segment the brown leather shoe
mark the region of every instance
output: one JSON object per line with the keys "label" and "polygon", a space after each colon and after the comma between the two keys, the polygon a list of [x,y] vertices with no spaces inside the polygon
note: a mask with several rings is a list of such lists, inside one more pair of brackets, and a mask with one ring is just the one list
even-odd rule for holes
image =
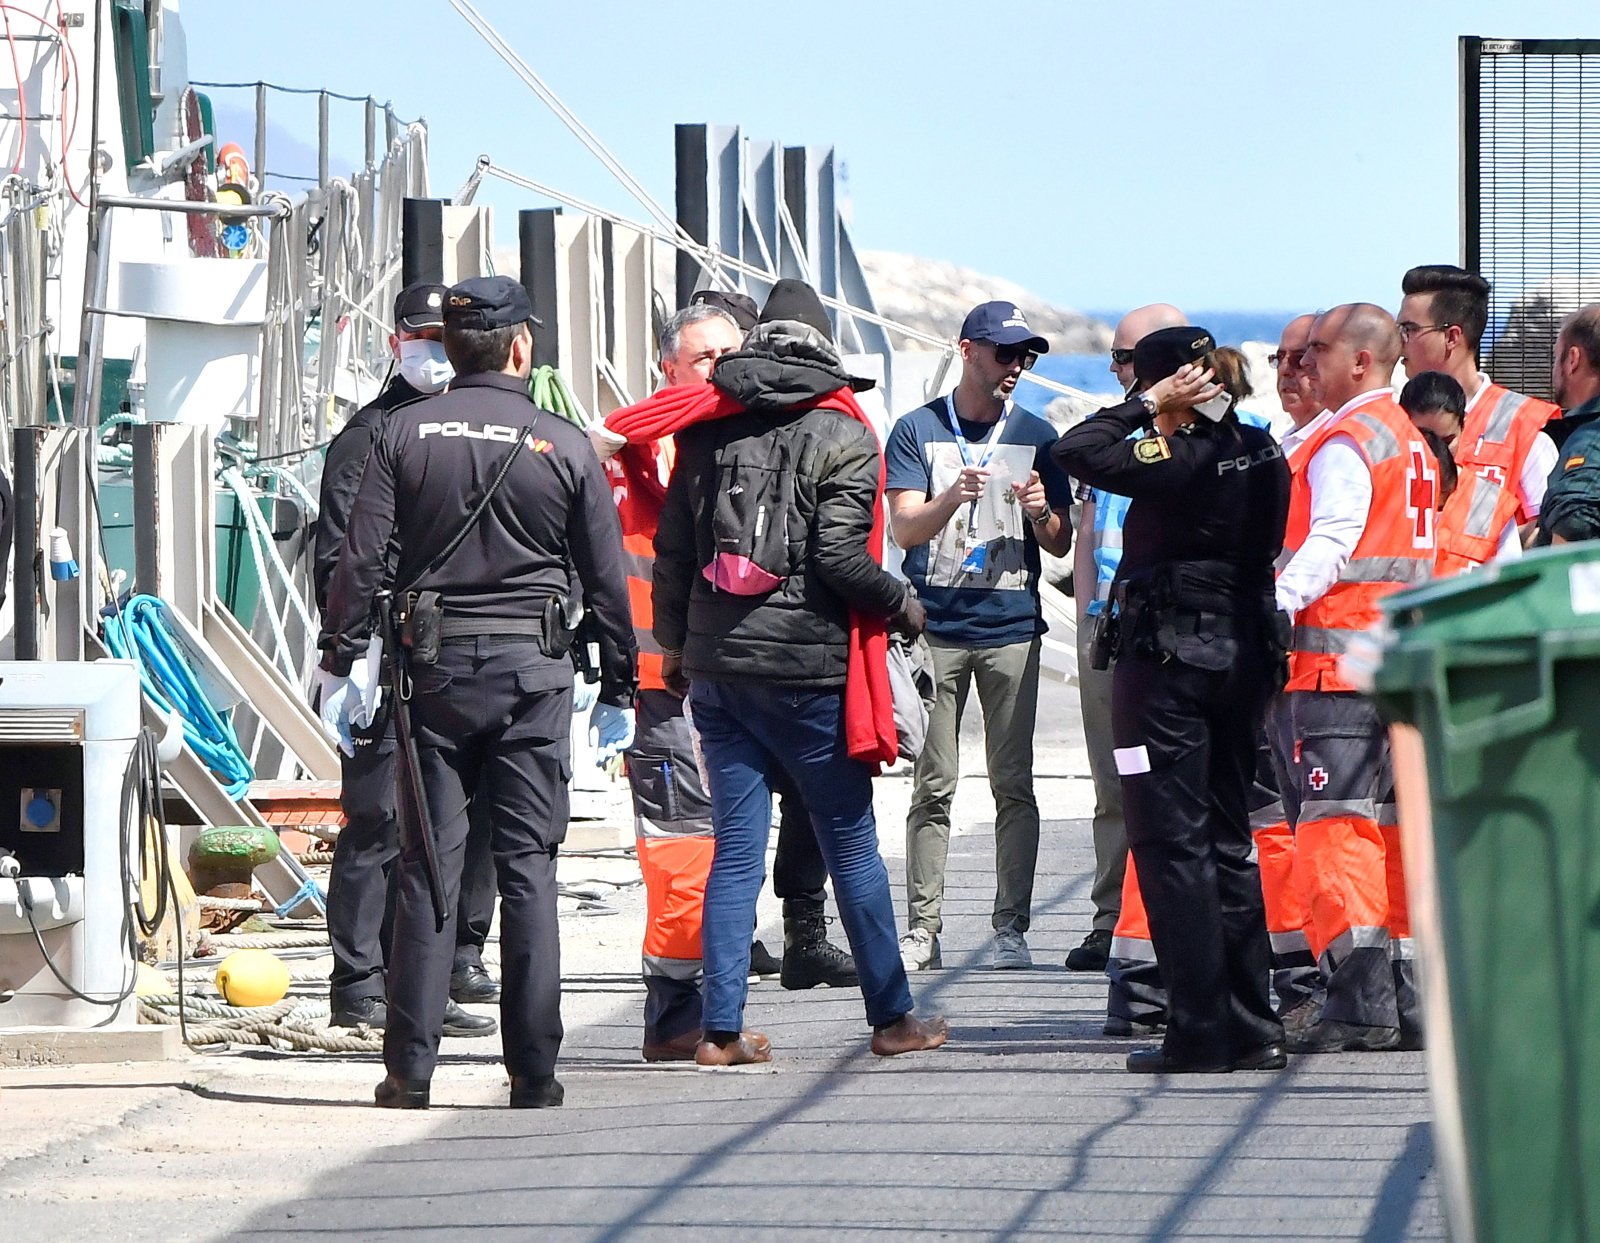
{"label": "brown leather shoe", "polygon": [[684,1061],[694,1061],[697,1047],[702,1042],[702,1032],[698,1029],[692,1029],[670,1039],[655,1043],[645,1043],[642,1047],[643,1060],[652,1063]]}
{"label": "brown leather shoe", "polygon": [[926,1020],[921,1020],[910,1014],[904,1014],[893,1024],[875,1030],[871,1040],[871,1051],[878,1056],[887,1057],[913,1052],[936,1049],[945,1043],[949,1034],[948,1022],[941,1016],[934,1016]]}
{"label": "brown leather shoe", "polygon": [[702,1040],[695,1049],[694,1060],[700,1067],[719,1068],[771,1062],[771,1047],[769,1038],[763,1033],[752,1031],[744,1031],[734,1040],[722,1045],[709,1040]]}

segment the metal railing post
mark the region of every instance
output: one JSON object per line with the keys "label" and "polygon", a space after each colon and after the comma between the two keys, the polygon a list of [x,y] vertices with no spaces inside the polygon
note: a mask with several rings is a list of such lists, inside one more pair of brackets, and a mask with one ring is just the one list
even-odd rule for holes
{"label": "metal railing post", "polygon": [[257,179],[258,191],[265,189],[266,176],[267,144],[267,87],[265,83],[257,82],[255,90],[255,124],[253,164]]}
{"label": "metal railing post", "polygon": [[90,428],[99,426],[96,414],[105,329],[104,308],[109,282],[109,265],[111,230],[107,196],[100,196],[90,213],[95,227],[90,230],[85,267],[85,289],[79,352],[75,361],[73,421],[76,426]]}

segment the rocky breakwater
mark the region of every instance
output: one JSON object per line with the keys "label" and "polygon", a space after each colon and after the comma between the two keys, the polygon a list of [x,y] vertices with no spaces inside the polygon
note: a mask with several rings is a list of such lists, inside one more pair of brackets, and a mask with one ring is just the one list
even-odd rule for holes
{"label": "rocky breakwater", "polygon": [[[1102,353],[1110,349],[1112,327],[1081,313],[1051,304],[1017,284],[950,263],[885,251],[862,251],[859,258],[879,313],[940,339],[953,339],[965,315],[976,304],[991,300],[1013,301],[1023,312],[1034,330],[1051,342],[1052,353]],[[897,341],[897,348],[932,348],[913,341]]]}

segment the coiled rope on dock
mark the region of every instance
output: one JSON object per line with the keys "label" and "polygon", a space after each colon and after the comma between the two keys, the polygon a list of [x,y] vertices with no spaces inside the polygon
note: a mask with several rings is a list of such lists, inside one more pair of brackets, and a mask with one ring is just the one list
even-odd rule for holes
{"label": "coiled rope on dock", "polygon": [[[339,1052],[382,1052],[382,1034],[358,1034],[371,1029],[356,1028],[351,1036],[339,1034],[324,1025],[329,1013],[327,1003],[296,999],[283,1001],[267,1007],[237,1007],[196,997],[171,994],[140,998],[139,1013],[142,1022],[163,1025],[183,1025],[187,1045],[198,1046],[221,1044],[255,1045],[310,1051]],[[212,1021],[197,1024],[189,1021],[195,1015]]]}

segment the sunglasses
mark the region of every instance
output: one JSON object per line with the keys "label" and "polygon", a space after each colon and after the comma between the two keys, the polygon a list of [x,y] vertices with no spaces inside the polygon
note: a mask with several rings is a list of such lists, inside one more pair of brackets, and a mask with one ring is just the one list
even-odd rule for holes
{"label": "sunglasses", "polygon": [[1020,361],[1023,370],[1031,370],[1039,357],[1038,353],[1020,345],[1016,346],[994,345],[994,355],[997,363],[1002,366],[1009,366]]}
{"label": "sunglasses", "polygon": [[1133,361],[1135,352],[1133,348],[1120,349],[1114,348],[1109,352],[1113,363],[1120,366],[1130,365]]}
{"label": "sunglasses", "polygon": [[1278,351],[1269,355],[1267,361],[1274,370],[1292,369],[1298,367],[1301,363],[1304,350],[1292,350],[1290,351]]}

